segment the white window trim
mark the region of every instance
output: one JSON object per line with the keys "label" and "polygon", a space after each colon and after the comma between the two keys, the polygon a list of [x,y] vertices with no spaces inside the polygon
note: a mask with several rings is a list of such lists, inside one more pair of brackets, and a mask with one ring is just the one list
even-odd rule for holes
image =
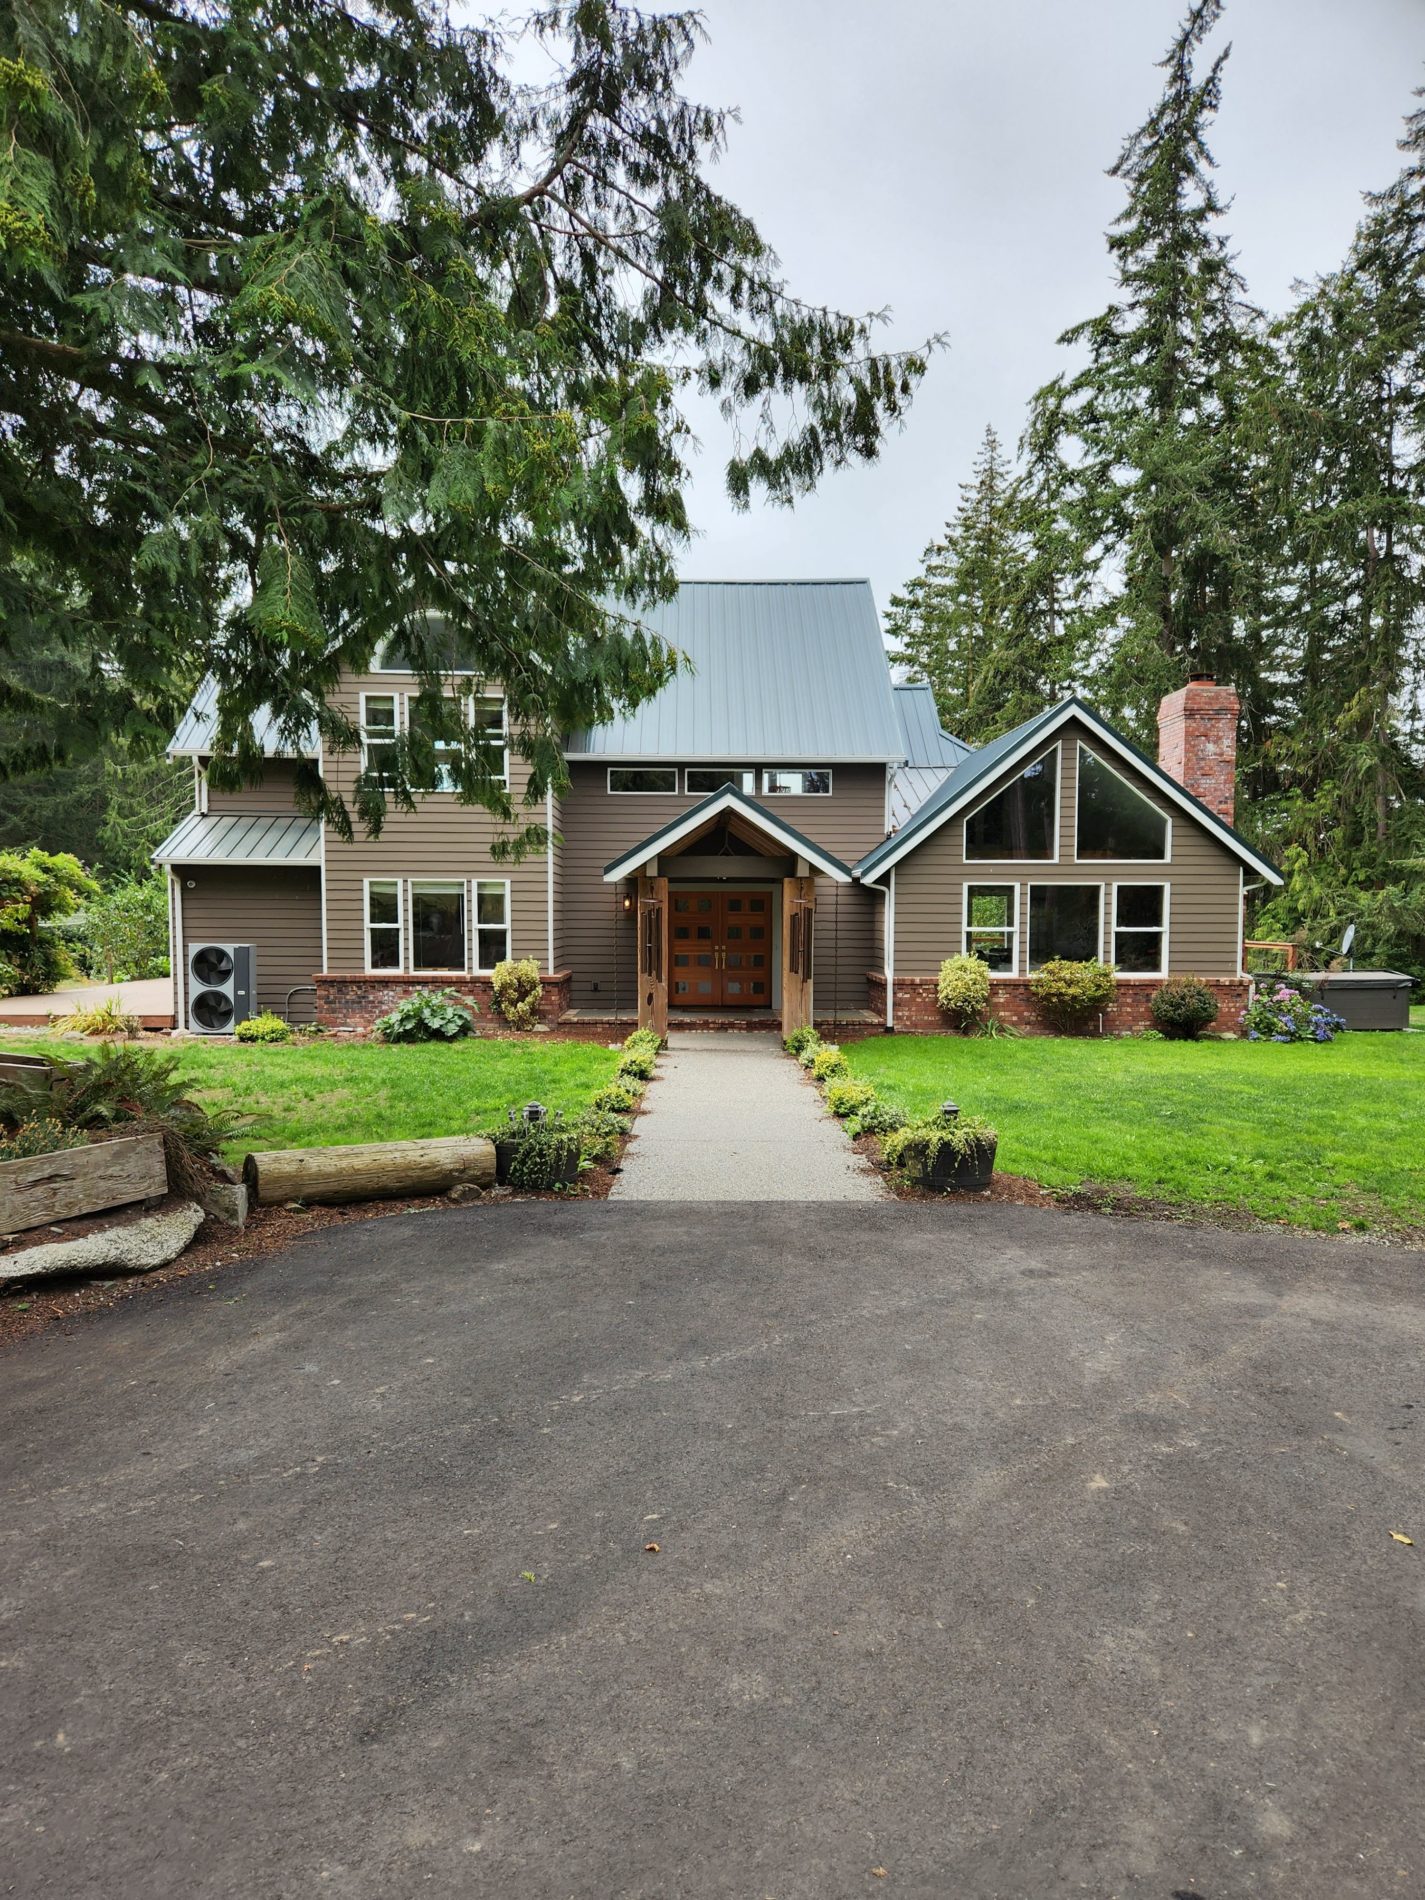
{"label": "white window trim", "polygon": [[[389,877],[364,877],[363,882],[363,927],[365,967],[368,974],[393,977],[404,973],[406,966],[405,943],[405,912],[403,880]],[[371,947],[370,890],[373,885],[394,886],[397,900],[397,919],[394,927],[397,933],[398,957],[395,970],[373,965]],[[391,925],[379,925],[375,928],[390,929]]]}
{"label": "white window trim", "polygon": [[[1023,867],[1059,863],[1061,859],[1061,829],[1063,798],[1063,741],[1055,741],[1042,752],[1027,758],[1014,770],[1013,777],[990,792],[964,814],[961,826],[961,850],[962,862],[966,868],[982,869],[988,866],[1017,867],[1024,876]],[[1056,757],[1053,854],[1050,858],[1022,858],[992,859],[970,858],[968,851],[968,824],[977,813],[1007,790],[1014,778],[1023,777],[1028,768],[1049,757],[1052,752]],[[978,878],[980,882],[1010,881],[1006,879]]]}
{"label": "white window trim", "polygon": [[478,691],[462,696],[466,704],[465,718],[473,731],[475,710],[478,702],[498,702],[501,714],[502,766],[499,781],[507,790],[510,782],[509,728],[508,702],[503,691],[483,687]]}
{"label": "white window trim", "polygon": [[[511,959],[513,952],[513,924],[511,879],[475,877],[469,880],[468,905],[468,952],[473,974],[490,975],[496,965],[483,965],[479,959],[479,935],[481,927],[478,916],[479,885],[501,884],[504,890],[504,929],[505,945],[504,958],[496,961]],[[484,925],[483,929],[492,930],[498,926]]]}
{"label": "white window trim", "polygon": [[[608,795],[623,797],[669,797],[678,795],[679,775],[677,766],[667,766],[655,764],[624,764],[612,765],[607,768],[606,787]],[[612,777],[615,771],[671,771],[673,782],[672,787],[654,791],[613,788]]]}
{"label": "white window trim", "polygon": [[[683,769],[683,789],[686,796],[701,798],[709,796],[726,788],[730,781],[725,779],[721,784],[696,791],[689,782],[693,772],[708,772],[728,771],[735,775],[734,788],[747,797],[756,797],[756,768],[728,768],[704,765],[694,765]],[[745,784],[742,780],[752,780],[751,785]]]}
{"label": "white window trim", "polygon": [[988,887],[1011,890],[1013,894],[1013,922],[1009,930],[1012,952],[1012,969],[1007,972],[990,969],[990,979],[1007,981],[1017,979],[1020,972],[1020,925],[1021,889],[1018,881],[992,878],[967,879],[962,885],[961,900],[961,954],[970,954],[968,940],[971,929],[969,914],[969,893],[973,888]]}
{"label": "white window trim", "polygon": [[[1074,863],[1109,866],[1120,865],[1167,865],[1172,863],[1173,823],[1171,814],[1163,810],[1123,773],[1082,741],[1077,741],[1074,811]],[[1162,817],[1166,825],[1165,854],[1162,858],[1080,858],[1079,853],[1079,794],[1084,750],[1090,750],[1096,763],[1111,773]]]}
{"label": "white window trim", "polygon": [[[1107,960],[1113,963],[1120,981],[1159,981],[1168,974],[1170,967],[1169,933],[1170,929],[1171,883],[1164,879],[1130,879],[1113,882],[1108,949],[1112,954]],[[1153,888],[1161,889],[1163,896],[1161,927],[1119,926],[1117,919],[1119,889],[1128,888]],[[1116,963],[1117,937],[1121,928],[1125,934],[1144,935],[1161,934],[1161,954],[1159,967],[1152,971],[1118,971]]]}
{"label": "white window trim", "polygon": [[1098,915],[1096,960],[1104,962],[1105,884],[1101,881],[1074,878],[1061,880],[1027,879],[1025,895],[1025,947],[1024,968],[1026,977],[1034,974],[1032,931],[1032,890],[1037,885],[1052,889],[1081,888],[1096,888],[1098,892]]}
{"label": "white window trim", "polygon": [[[409,974],[419,976],[468,975],[472,955],[471,934],[471,913],[472,893],[469,880],[462,878],[422,878],[405,879],[407,900],[406,913],[409,917],[409,951],[407,968]],[[465,958],[461,966],[416,966],[414,960],[414,899],[418,890],[446,893],[459,893],[463,896],[465,915]]]}
{"label": "white window trim", "polygon": [[[795,797],[830,796],[834,794],[834,772],[832,766],[812,765],[797,766],[763,766],[762,771],[762,796],[767,797]],[[767,782],[769,777],[778,774],[805,774],[809,772],[824,773],[828,781],[826,792],[809,792],[804,789],[796,792],[777,791],[770,788]]]}
{"label": "white window trim", "polygon": [[394,701],[394,726],[389,738],[383,735],[377,742],[383,744],[399,740],[404,732],[404,695],[396,690],[376,692],[362,691],[359,695],[359,719],[361,743],[361,768],[363,772],[370,771],[369,749],[370,739],[367,712],[368,701],[376,699]]}

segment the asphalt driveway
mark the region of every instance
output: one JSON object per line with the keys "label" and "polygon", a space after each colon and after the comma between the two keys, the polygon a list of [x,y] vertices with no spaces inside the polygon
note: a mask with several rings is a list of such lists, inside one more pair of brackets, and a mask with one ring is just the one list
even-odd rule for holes
{"label": "asphalt driveway", "polygon": [[0,1893],[29,1896],[550,1896],[1114,1896],[1412,1896],[1425,1888],[1425,1610],[1421,1256],[1303,1239],[1122,1223],[999,1207],[520,1204],[348,1226],[205,1283],[183,1283],[18,1346],[1,1359]]}

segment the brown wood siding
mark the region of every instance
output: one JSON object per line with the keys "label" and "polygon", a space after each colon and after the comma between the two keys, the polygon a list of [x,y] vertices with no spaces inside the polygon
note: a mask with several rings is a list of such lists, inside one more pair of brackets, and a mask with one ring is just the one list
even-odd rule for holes
{"label": "brown wood siding", "polygon": [[270,760],[265,763],[262,778],[258,783],[241,786],[235,790],[222,790],[208,785],[208,811],[212,814],[235,813],[288,813],[297,810],[295,794],[295,764],[284,760]]}
{"label": "brown wood siding", "polygon": [[[573,973],[573,1001],[579,1007],[631,1006],[635,996],[633,975],[634,921],[619,909],[620,887],[603,883],[603,866],[701,801],[702,794],[610,795],[605,764],[575,763],[570,766],[571,788],[562,805],[561,915],[565,960]],[[834,767],[831,795],[766,799],[767,809],[850,866],[884,836],[885,770],[881,766]],[[873,900],[868,894],[818,878],[817,1008],[865,1008],[865,972],[872,954]],[[758,877],[757,858],[747,859],[749,882]],[[662,862],[665,873],[676,877],[674,856]],[[838,927],[834,892],[841,890]],[[832,954],[839,937],[839,959]]]}
{"label": "brown wood siding", "polygon": [[[183,970],[186,976],[187,946],[203,941],[253,944],[256,952],[257,1000],[259,1007],[285,1014],[287,993],[295,986],[310,983],[321,962],[320,874],[314,869],[198,865],[173,867],[181,885],[184,949]],[[314,1020],[314,997],[309,993],[294,999],[290,1020],[305,1023]],[[186,1026],[186,995],[180,1026]]]}
{"label": "brown wood siding", "polygon": [[[488,811],[461,804],[453,793],[432,793],[421,799],[415,812],[389,811],[380,838],[357,837],[345,844],[328,829],[325,844],[327,923],[327,966],[330,972],[353,973],[365,971],[364,881],[368,878],[509,879],[512,955],[536,959],[542,972],[548,970],[547,863],[543,853],[514,864],[492,860],[491,847],[505,830]],[[356,723],[360,716],[360,693],[401,693],[412,685],[408,675],[350,677],[333,700]],[[350,803],[361,762],[357,753],[324,757],[323,772]],[[511,745],[509,761],[512,789],[518,803],[528,783],[529,768]],[[543,803],[523,808],[530,822],[544,822]]]}
{"label": "brown wood siding", "polygon": [[[1111,884],[1160,881],[1169,885],[1169,971],[1222,978],[1238,974],[1240,950],[1240,861],[1191,816],[1162,796],[1142,773],[1114,758],[1113,767],[1172,820],[1171,860],[1161,865],[1074,861],[1078,741],[1093,747],[1092,734],[1073,721],[1061,730],[1059,862],[966,865],[963,856],[963,812],[940,827],[897,864],[894,955],[896,976],[929,976],[961,948],[962,885],[967,882],[1020,884],[1020,971],[1025,971],[1027,883],[1104,883],[1104,954],[1110,958]],[[977,806],[1014,775],[1008,772],[973,801]]]}

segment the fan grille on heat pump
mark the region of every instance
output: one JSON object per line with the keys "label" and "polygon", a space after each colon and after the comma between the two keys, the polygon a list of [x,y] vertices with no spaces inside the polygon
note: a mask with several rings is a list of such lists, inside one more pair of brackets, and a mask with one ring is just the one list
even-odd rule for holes
{"label": "fan grille on heat pump", "polygon": [[[233,974],[234,966],[232,958],[222,946],[207,945],[193,953],[191,969],[195,981],[204,986],[220,986],[229,982]],[[198,1003],[195,998],[194,1009],[197,1014]],[[228,1016],[232,1013],[229,1005]]]}
{"label": "fan grille on heat pump", "polygon": [[191,1014],[197,1025],[205,1030],[218,1031],[224,1030],[232,1023],[235,1011],[232,998],[224,991],[211,989],[197,992],[191,999]]}

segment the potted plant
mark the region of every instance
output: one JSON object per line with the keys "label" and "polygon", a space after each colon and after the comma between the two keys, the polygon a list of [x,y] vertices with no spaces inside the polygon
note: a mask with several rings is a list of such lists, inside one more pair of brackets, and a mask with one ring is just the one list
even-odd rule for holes
{"label": "potted plant", "polygon": [[924,1186],[935,1191],[967,1191],[987,1189],[992,1178],[997,1147],[997,1130],[977,1117],[961,1117],[957,1104],[946,1102],[936,1114],[887,1134],[883,1141],[883,1156],[889,1165],[900,1169]]}
{"label": "potted plant", "polygon": [[497,1183],[535,1191],[576,1183],[582,1154],[578,1135],[564,1126],[562,1113],[550,1114],[540,1103],[530,1102],[521,1110],[509,1109],[506,1128],[494,1134]]}

